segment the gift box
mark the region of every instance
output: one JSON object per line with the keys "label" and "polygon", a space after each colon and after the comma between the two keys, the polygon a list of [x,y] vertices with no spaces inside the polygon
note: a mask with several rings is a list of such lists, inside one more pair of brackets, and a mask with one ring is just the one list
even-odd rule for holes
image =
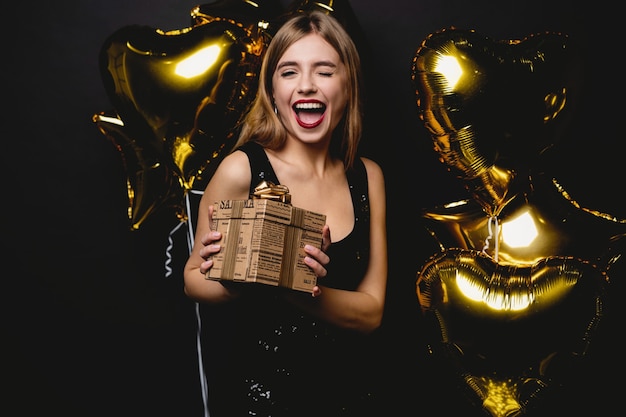
{"label": "gift box", "polygon": [[284,287],[300,291],[311,292],[316,283],[316,276],[303,260],[306,255],[303,248],[307,244],[320,248],[322,241],[322,229],[326,220],[325,215],[295,207],[290,204],[290,196],[286,187],[264,182],[255,188],[255,193],[248,200],[222,200],[214,203],[214,208],[212,229],[222,233],[222,250],[212,257],[214,264],[206,275],[207,279],[263,284]]}

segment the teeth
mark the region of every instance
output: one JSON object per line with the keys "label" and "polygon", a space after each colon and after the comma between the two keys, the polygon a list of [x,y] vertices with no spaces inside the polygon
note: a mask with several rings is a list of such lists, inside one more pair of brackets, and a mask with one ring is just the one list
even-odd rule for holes
{"label": "teeth", "polygon": [[297,109],[305,110],[316,109],[321,109],[324,107],[323,104],[319,103],[299,103],[294,106]]}

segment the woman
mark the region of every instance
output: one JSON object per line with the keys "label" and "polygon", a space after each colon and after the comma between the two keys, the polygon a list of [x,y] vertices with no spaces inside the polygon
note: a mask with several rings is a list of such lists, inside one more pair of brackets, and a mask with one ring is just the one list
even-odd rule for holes
{"label": "woman", "polygon": [[[229,302],[228,318],[214,315],[206,320],[229,320],[228,329],[234,339],[228,351],[232,365],[210,395],[211,417],[229,416],[323,416],[374,415],[376,375],[372,370],[379,364],[372,335],[381,325],[385,299],[387,275],[386,203],[384,176],[378,164],[357,154],[361,133],[360,60],[354,44],[349,35],[333,17],[320,12],[297,14],[282,25],[271,41],[262,64],[257,97],[246,118],[235,150],[223,159],[207,186],[201,201],[197,226],[194,246],[184,270],[185,293],[201,304],[217,305]],[[288,187],[293,206],[326,215],[321,249],[305,246],[305,261],[318,278],[312,294],[257,284],[236,284],[206,279],[205,275],[212,266],[211,256],[221,250],[219,233],[210,230],[213,201],[247,199],[262,179]],[[224,359],[205,356],[207,363]]]}

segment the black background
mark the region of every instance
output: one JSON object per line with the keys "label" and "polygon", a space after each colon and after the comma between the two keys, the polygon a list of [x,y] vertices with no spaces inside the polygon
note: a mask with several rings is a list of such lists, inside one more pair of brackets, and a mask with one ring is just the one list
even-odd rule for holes
{"label": "black background", "polygon": [[[101,80],[97,56],[106,37],[126,25],[139,24],[171,31],[190,25],[190,10],[199,3],[180,0],[104,1],[73,1],[9,5],[3,14],[4,135],[2,145],[4,231],[5,287],[1,294],[7,333],[2,375],[6,376],[2,405],[19,410],[8,415],[123,416],[200,416],[202,412],[195,348],[194,305],[182,295],[182,276],[164,277],[166,237],[177,221],[167,209],[156,214],[137,231],[129,231],[124,167],[119,151],[100,133],[92,121],[94,113],[112,110]],[[567,33],[586,50],[584,92],[567,144],[560,149],[559,167],[587,198],[615,211],[619,206],[623,181],[621,107],[620,32],[612,22],[618,11],[605,0],[581,5],[565,1],[443,1],[359,0],[350,4],[365,36],[371,100],[363,146],[364,152],[380,162],[387,174],[389,206],[390,280],[382,357],[375,359],[387,363],[390,408],[402,406],[407,415],[446,415],[450,403],[462,403],[455,394],[438,385],[437,371],[422,361],[420,323],[415,303],[414,275],[431,251],[423,245],[415,214],[422,208],[463,197],[464,191],[438,161],[427,132],[420,123],[410,79],[410,66],[413,55],[426,35],[450,26],[476,30],[494,39],[518,39],[543,31]],[[564,398],[557,408],[571,402],[604,411],[615,397],[597,388]],[[604,375],[622,375],[610,364]],[[468,406],[464,415],[479,412]]]}

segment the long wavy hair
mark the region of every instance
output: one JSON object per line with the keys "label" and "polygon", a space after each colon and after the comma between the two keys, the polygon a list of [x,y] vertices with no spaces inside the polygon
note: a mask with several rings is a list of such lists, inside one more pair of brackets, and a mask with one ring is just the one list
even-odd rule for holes
{"label": "long wavy hair", "polygon": [[352,167],[362,132],[362,106],[360,93],[362,84],[361,65],[359,54],[353,41],[348,33],[335,18],[320,11],[302,12],[286,21],[271,40],[262,62],[259,78],[259,88],[253,104],[244,119],[238,140],[234,148],[252,140],[270,149],[277,149],[283,145],[287,137],[286,129],[274,111],[272,78],[281,57],[292,44],[309,34],[316,33],[323,37],[338,53],[341,61],[346,68],[348,82],[345,87],[349,97],[344,116],[333,133],[330,145],[331,156],[342,160],[346,169]]}

